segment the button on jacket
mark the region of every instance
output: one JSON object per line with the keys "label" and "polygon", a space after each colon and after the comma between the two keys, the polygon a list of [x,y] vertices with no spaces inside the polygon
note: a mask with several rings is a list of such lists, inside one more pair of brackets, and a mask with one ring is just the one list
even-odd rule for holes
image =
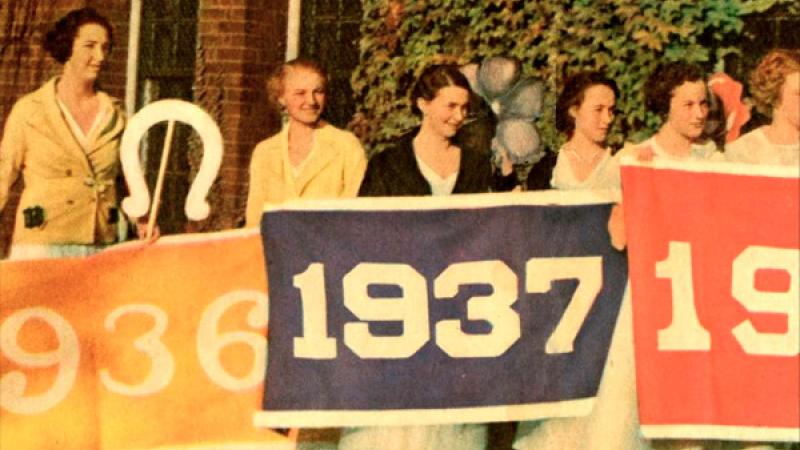
{"label": "button on jacket", "polygon": [[[0,210],[6,205],[10,188],[21,173],[24,181],[24,186],[16,216],[12,244],[109,244],[117,240],[117,196],[114,183],[119,171],[119,146],[125,123],[124,114],[118,101],[112,99],[112,110],[99,126],[99,132],[86,150],[82,148],[72,133],[56,101],[55,77],[40,88],[17,101],[7,119],[0,147]],[[41,224],[25,227],[24,211],[38,208],[43,209],[44,219]]]}

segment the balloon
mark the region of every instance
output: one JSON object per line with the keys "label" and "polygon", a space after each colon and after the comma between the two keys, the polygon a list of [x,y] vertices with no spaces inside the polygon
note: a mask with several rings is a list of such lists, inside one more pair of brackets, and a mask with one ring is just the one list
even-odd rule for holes
{"label": "balloon", "polygon": [[479,65],[476,63],[471,63],[460,67],[460,72],[466,77],[473,92],[479,92],[480,87],[478,83],[478,75]]}
{"label": "balloon", "polygon": [[541,114],[543,102],[543,87],[540,82],[530,77],[526,77],[518,82],[501,100],[500,114],[505,118],[516,118],[532,120]]}
{"label": "balloon", "polygon": [[482,96],[488,100],[496,98],[500,96],[513,86],[519,76],[519,66],[515,60],[503,57],[491,57],[483,62],[478,71],[477,80],[480,87],[479,92]]}
{"label": "balloon", "polygon": [[541,142],[538,132],[532,123],[528,121],[519,119],[511,119],[509,120],[503,120],[498,124],[496,136],[497,144],[508,151],[508,155],[513,164],[528,164],[538,161],[542,156],[539,150]]}

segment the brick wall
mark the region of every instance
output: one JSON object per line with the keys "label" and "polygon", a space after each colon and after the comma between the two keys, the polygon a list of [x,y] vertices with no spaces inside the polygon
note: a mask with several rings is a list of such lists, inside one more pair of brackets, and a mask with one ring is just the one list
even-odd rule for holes
{"label": "brick wall", "polygon": [[190,230],[235,228],[242,224],[247,191],[249,161],[255,144],[280,129],[279,117],[268,105],[264,86],[267,74],[284,60],[287,0],[203,0],[199,7],[198,42],[200,49],[197,65],[195,93],[196,102],[207,109],[217,121],[223,133],[225,152],[219,178],[213,189],[211,217],[204,223],[188,225]]}

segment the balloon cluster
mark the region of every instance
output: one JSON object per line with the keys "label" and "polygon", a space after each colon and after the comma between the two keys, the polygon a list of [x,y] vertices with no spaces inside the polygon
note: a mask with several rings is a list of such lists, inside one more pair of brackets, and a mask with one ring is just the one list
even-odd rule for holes
{"label": "balloon cluster", "polygon": [[543,104],[543,84],[531,77],[521,77],[519,64],[515,60],[504,57],[491,57],[479,64],[470,64],[462,67],[462,71],[468,80],[474,92],[481,96],[490,106],[498,121],[492,143],[492,150],[496,158],[505,151],[515,166],[529,167],[539,161],[544,155],[539,134],[532,121],[541,115]]}

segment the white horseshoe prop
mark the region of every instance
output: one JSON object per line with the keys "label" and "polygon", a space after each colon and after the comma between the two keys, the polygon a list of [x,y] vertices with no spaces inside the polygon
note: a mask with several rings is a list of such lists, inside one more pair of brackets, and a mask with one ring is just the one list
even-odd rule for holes
{"label": "white horseshoe prop", "polygon": [[[174,122],[178,121],[189,124],[199,135],[203,144],[203,155],[198,173],[191,185],[185,204],[185,213],[190,220],[202,220],[209,216],[210,207],[205,199],[217,175],[222,159],[223,146],[221,133],[216,123],[202,108],[189,102],[175,99],[165,99],[148,104],[132,117],[126,127],[120,146],[120,157],[124,175],[131,194],[122,201],[122,208],[131,217],[138,218],[147,214],[150,203],[150,198],[139,158],[139,141],[149,128],[158,122],[169,121],[167,136],[165,143],[165,154],[162,158],[162,171],[165,164],[164,160],[169,149]],[[160,183],[157,183],[155,197],[160,196]],[[153,205],[155,210],[160,199],[156,198]],[[163,174],[159,173],[159,182],[163,178]]]}

